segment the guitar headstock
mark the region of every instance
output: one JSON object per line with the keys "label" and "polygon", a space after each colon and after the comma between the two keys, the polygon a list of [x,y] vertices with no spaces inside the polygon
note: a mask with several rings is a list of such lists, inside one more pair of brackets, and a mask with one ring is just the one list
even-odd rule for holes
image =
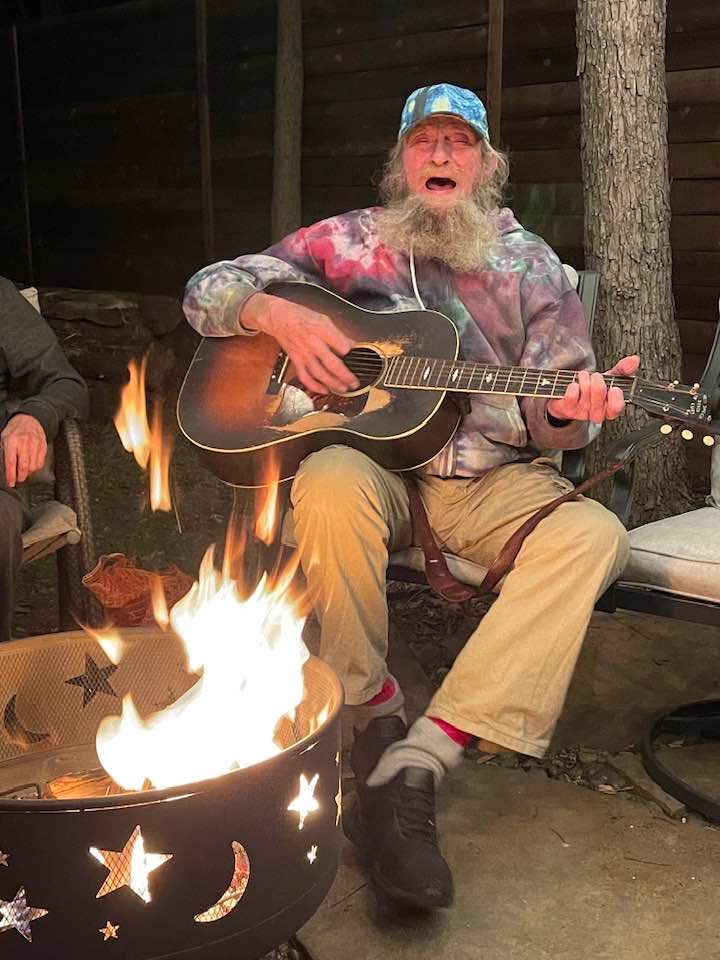
{"label": "guitar headstock", "polygon": [[629,400],[652,416],[668,421],[674,421],[689,425],[694,425],[708,429],[713,422],[712,399],[710,393],[704,392],[699,383],[689,386],[673,381],[665,385],[637,378],[630,392]]}

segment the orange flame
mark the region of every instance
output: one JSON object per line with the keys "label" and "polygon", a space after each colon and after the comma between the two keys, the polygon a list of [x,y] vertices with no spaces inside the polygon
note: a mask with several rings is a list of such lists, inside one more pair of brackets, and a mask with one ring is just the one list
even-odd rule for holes
{"label": "orange flame", "polygon": [[214,568],[212,547],[203,558],[198,581],[172,609],[170,616],[172,628],[185,644],[189,671],[201,675],[195,684],[173,704],[145,719],[139,715],[130,694],[123,699],[122,715],[103,718],[96,739],[98,759],[116,783],[127,789],[141,789],[147,781],[160,788],[206,779],[264,760],[280,752],[274,738],[279,721],[286,716],[292,720],[304,693],[303,666],[309,655],[302,638],[303,618],[298,616],[289,598],[289,579],[281,576],[272,586],[265,575],[249,598],[241,599],[236,583]]}
{"label": "orange flame", "polygon": [[150,455],[149,468],[150,500],[151,508],[154,512],[158,510],[171,511],[172,505],[169,477],[169,471],[173,445],[172,439],[163,437],[162,412],[160,403],[156,402],[153,409],[152,424],[150,435]]}
{"label": "orange flame", "polygon": [[122,638],[116,629],[111,626],[106,626],[96,629],[88,625],[81,624],[83,630],[86,633],[99,644],[110,661],[117,666],[120,662],[126,650],[126,643]]}
{"label": "orange flame", "polygon": [[269,545],[275,540],[279,518],[278,498],[279,480],[279,464],[274,459],[269,465],[265,479],[265,486],[258,494],[259,506],[255,530],[257,538],[262,542]]}
{"label": "orange flame", "polygon": [[152,578],[151,595],[153,615],[156,622],[164,631],[168,628],[170,621],[166,596],[161,576],[157,575]]}
{"label": "orange flame", "polygon": [[141,468],[146,469],[150,456],[150,434],[147,417],[145,386],[147,354],[139,364],[136,360],[130,360],[128,367],[129,382],[121,389],[120,406],[114,420],[116,428],[126,451],[133,453],[136,461]]}
{"label": "orange flame", "polygon": [[172,439],[164,436],[162,421],[162,409],[159,401],[154,404],[151,426],[147,421],[146,386],[147,355],[141,361],[131,360],[128,365],[129,381],[122,389],[119,409],[113,421],[125,449],[133,454],[138,465],[149,472],[149,488],[150,504],[153,511],[161,510],[170,511],[172,507],[169,478],[169,471],[173,445]]}

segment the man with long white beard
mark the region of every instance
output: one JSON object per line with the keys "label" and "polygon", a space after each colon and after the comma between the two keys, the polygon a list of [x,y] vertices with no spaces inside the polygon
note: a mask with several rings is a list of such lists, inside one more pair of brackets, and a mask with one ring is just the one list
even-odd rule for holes
{"label": "man with long white beard", "polygon": [[[413,91],[403,109],[399,133],[381,184],[384,207],[358,210],[300,229],[264,252],[208,266],[189,280],[184,306],[189,322],[204,336],[269,334],[284,348],[307,389],[318,394],[350,392],[358,383],[341,359],[353,345],[325,316],[262,291],[271,280],[302,280],[316,282],[364,308],[380,310],[431,308],[451,317],[459,330],[464,358],[490,364],[582,371],[560,399],[475,396],[452,441],[414,477],[441,547],[488,567],[512,533],[541,507],[572,488],[558,473],[546,451],[584,447],[597,425],[623,412],[623,395],[598,375],[581,305],[556,255],[540,238],[526,231],[500,203],[507,162],[489,143],[485,108],[473,92],[444,83]],[[494,605],[473,634],[422,717],[406,729],[402,691],[386,667],[388,616],[384,583],[389,553],[409,546],[414,539],[407,491],[402,478],[348,447],[331,446],[304,460],[290,490],[296,538],[321,627],[321,655],[342,679],[355,728],[351,762],[357,781],[357,803],[344,826],[351,840],[364,848],[375,885],[396,902],[424,908],[450,905],[453,893],[452,873],[440,852],[435,827],[435,789],[471,743],[486,751],[511,750],[540,758],[546,749],[559,714],[596,598],[619,573],[627,558],[627,536],[618,521],[598,503],[581,497],[562,504],[527,537]],[[625,357],[609,373],[633,374],[638,357]]]}

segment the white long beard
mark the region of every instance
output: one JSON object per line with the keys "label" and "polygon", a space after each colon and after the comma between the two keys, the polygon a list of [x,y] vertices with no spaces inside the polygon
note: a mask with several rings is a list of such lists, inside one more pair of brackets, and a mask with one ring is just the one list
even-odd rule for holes
{"label": "white long beard", "polygon": [[421,197],[410,195],[391,199],[378,216],[377,227],[381,241],[391,247],[408,253],[412,247],[415,256],[440,260],[457,273],[470,273],[481,269],[487,264],[489,252],[497,243],[500,236],[496,217],[497,207],[487,208],[482,201],[482,187],[473,196],[444,209],[436,209],[427,205]]}

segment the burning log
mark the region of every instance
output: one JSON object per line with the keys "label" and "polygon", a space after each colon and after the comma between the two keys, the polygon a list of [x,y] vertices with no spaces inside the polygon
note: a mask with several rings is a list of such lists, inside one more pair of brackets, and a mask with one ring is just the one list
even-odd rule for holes
{"label": "burning log", "polygon": [[65,800],[78,798],[111,796],[123,793],[123,789],[103,770],[99,769],[85,773],[69,774],[52,779],[45,785],[45,798],[50,799]]}

